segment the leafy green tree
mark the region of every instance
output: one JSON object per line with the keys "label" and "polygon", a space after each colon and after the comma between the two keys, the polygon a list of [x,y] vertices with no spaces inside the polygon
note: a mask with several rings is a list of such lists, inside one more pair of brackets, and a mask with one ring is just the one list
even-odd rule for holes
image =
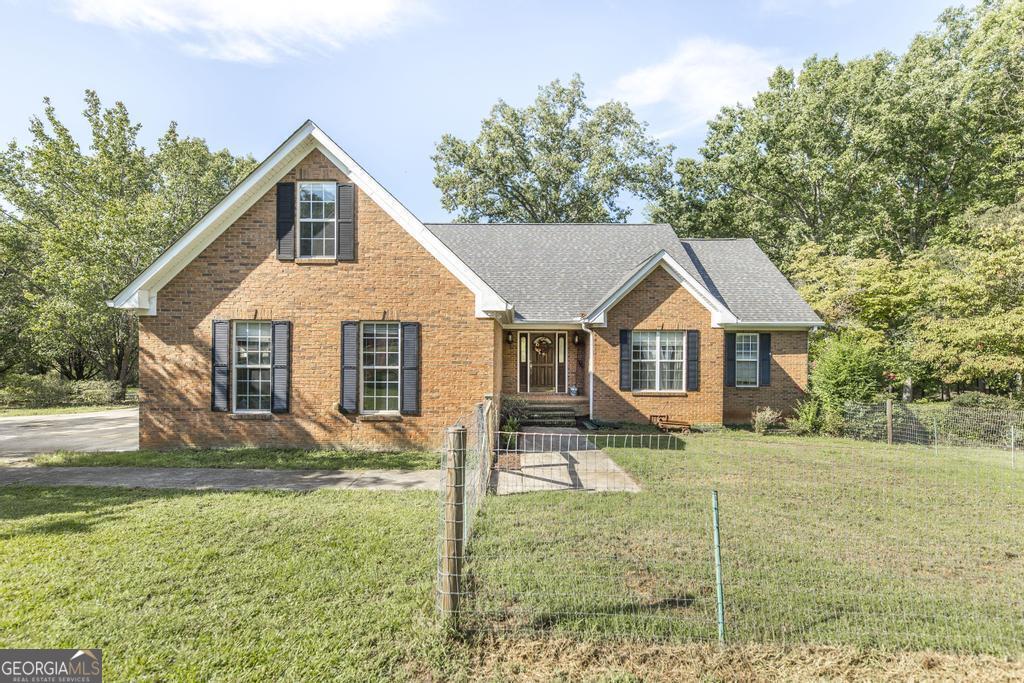
{"label": "leafy green tree", "polygon": [[31,285],[30,274],[35,255],[32,242],[18,224],[0,216],[0,375],[15,368],[22,369],[33,360],[30,341],[26,331],[31,319],[31,312],[26,291]]}
{"label": "leafy green tree", "polygon": [[1009,206],[970,214],[965,222],[963,241],[951,243],[937,241],[908,265],[909,275],[922,290],[921,303],[916,312],[912,328],[915,339],[914,356],[937,370],[942,381],[950,383],[985,379],[998,390],[1021,392],[1020,378],[1024,371],[1024,241],[1024,205],[1024,201]]}
{"label": "leafy green tree", "polygon": [[884,52],[847,62],[834,58],[808,58],[799,74],[779,68],[750,106],[725,107],[713,121],[697,159],[681,159],[676,166],[678,182],[653,210],[654,219],[671,222],[682,234],[754,237],[776,260],[787,262],[803,242],[814,241],[831,252],[865,256],[885,255],[897,262],[919,252],[936,233],[958,225],[957,220],[971,207],[1011,202],[1024,185],[1024,11],[1019,0],[989,0],[970,10],[957,9],[944,12],[935,31],[917,37],[902,57]]}
{"label": "leafy green tree", "polygon": [[235,158],[225,151],[211,153],[201,139],[180,137],[173,123],[159,142],[156,154],[148,154],[137,140],[141,126],[132,122],[123,103],[104,109],[96,93],[86,91],[84,116],[90,130],[89,149],[83,150],[46,99],[43,117],[30,120],[30,141],[24,147],[12,142],[0,158],[0,199],[4,205],[6,241],[17,237],[32,258],[22,261],[16,257],[3,263],[22,273],[24,293],[32,313],[28,330],[37,355],[74,380],[99,375],[128,384],[137,369],[137,322],[133,314],[108,308],[104,301],[122,288],[255,165],[251,158]]}
{"label": "leafy green tree", "polygon": [[645,124],[638,122],[626,104],[612,101],[590,109],[586,102],[582,81],[577,74],[566,86],[556,80],[541,89],[533,105],[518,109],[499,99],[475,140],[466,141],[449,134],[442,137],[432,158],[435,164],[435,185],[441,190],[444,209],[457,213],[461,221],[558,222],[602,222],[626,220],[631,211],[620,204],[623,191],[652,201],[663,193],[671,182],[670,165],[671,147],[663,146],[647,135]]}

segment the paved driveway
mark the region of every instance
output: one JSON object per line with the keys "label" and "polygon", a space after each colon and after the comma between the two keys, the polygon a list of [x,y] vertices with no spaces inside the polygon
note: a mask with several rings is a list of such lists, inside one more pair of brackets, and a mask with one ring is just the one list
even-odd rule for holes
{"label": "paved driveway", "polygon": [[88,451],[115,451],[136,450],[138,446],[138,409],[127,409],[60,415],[9,417],[0,417],[0,459],[9,460],[33,454],[63,450]]}

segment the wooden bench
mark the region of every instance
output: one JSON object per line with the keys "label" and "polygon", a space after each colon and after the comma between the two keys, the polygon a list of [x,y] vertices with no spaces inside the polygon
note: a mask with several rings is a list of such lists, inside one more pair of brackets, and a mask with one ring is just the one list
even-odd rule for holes
{"label": "wooden bench", "polygon": [[688,422],[680,420],[672,420],[669,415],[649,415],[650,422],[660,430],[666,432],[677,431],[684,434],[688,434],[691,430],[692,425]]}

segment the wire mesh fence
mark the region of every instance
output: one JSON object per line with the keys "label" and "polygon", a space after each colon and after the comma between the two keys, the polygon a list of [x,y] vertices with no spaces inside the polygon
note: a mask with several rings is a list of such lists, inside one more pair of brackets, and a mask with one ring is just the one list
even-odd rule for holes
{"label": "wire mesh fence", "polygon": [[727,643],[837,644],[960,652],[1024,653],[1024,473],[978,455],[971,449],[937,451],[929,444],[889,448],[886,443],[727,432],[682,435],[562,433],[499,433],[492,436],[491,463],[473,528],[455,558],[441,558],[458,572],[455,615],[462,630],[510,633],[525,631],[584,638],[630,638],[676,641],[714,641],[719,637],[718,598],[713,547],[712,490],[719,497],[723,627]]}
{"label": "wire mesh fence", "polygon": [[890,445],[927,445],[936,449],[977,450],[976,455],[1002,461],[1016,468],[1024,432],[1024,411],[1001,410],[959,406],[943,406],[937,410],[930,406],[915,406],[893,401],[885,401],[869,404],[850,403],[844,408],[843,423],[843,434],[855,439],[884,442]]}

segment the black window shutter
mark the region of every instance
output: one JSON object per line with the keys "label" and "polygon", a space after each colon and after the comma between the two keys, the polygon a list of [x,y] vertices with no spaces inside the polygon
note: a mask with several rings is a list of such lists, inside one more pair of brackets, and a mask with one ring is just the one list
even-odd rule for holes
{"label": "black window shutter", "polygon": [[726,387],[735,387],[736,381],[736,333],[726,333],[724,334],[725,340],[725,356],[724,371],[725,375],[724,382]]}
{"label": "black window shutter", "polygon": [[420,323],[404,322],[401,325],[401,376],[399,406],[401,414],[412,415],[418,414],[420,410],[420,372],[421,344]]}
{"label": "black window shutter", "polygon": [[340,410],[345,413],[358,413],[358,367],[359,345],[359,323],[354,321],[346,321],[341,324],[341,373]]}
{"label": "black window shutter", "polygon": [[229,410],[229,368],[230,322],[225,320],[214,320],[212,324],[212,342],[211,347],[212,375],[211,410],[219,412],[225,412]]}
{"label": "black window shutter", "polygon": [[277,183],[276,212],[277,255],[279,260],[295,260],[295,208],[296,200],[294,183]]}
{"label": "black window shutter", "polygon": [[291,326],[290,321],[273,321],[271,329],[272,333],[271,409],[272,413],[289,413],[290,376]]}
{"label": "black window shutter", "polygon": [[770,386],[771,376],[771,361],[772,357],[771,348],[771,333],[761,333],[759,336],[759,386]]}
{"label": "black window shutter", "polygon": [[338,261],[350,261],[355,260],[355,221],[354,188],[353,184],[338,184],[337,189],[337,257]]}
{"label": "black window shutter", "polygon": [[631,330],[627,329],[620,329],[620,390],[627,391],[632,391],[631,376],[632,357],[631,338]]}
{"label": "black window shutter", "polygon": [[686,340],[687,346],[686,351],[687,355],[686,386],[686,391],[695,391],[699,390],[700,384],[699,378],[700,366],[700,355],[699,330],[688,330]]}

